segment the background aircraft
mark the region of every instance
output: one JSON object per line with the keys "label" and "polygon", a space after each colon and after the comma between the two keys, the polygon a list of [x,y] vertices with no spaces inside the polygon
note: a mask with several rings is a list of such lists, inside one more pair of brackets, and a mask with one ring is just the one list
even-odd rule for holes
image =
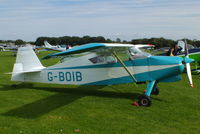
{"label": "background aircraft", "polygon": [[[195,48],[191,45],[188,45],[189,48],[188,51],[190,58],[194,59],[195,61],[195,69],[192,71],[197,71],[195,72],[200,73],[200,69],[198,69],[198,67],[200,64],[200,48]],[[188,43],[183,41],[178,41],[178,45],[182,47],[183,48],[180,54],[179,52],[177,55],[178,56],[184,57],[185,49],[184,50],[185,43]]]}
{"label": "background aircraft", "polygon": [[[197,72],[195,73],[200,73],[200,69],[198,69],[198,67],[200,64],[200,48],[196,48],[191,45],[187,44],[188,46],[188,54],[190,58],[194,59],[195,63],[195,69],[192,70],[195,71]],[[155,50],[153,50],[155,51],[151,53],[154,55],[160,55],[164,56],[168,54],[167,53],[170,48],[166,47],[167,48],[162,48]],[[179,53],[178,52],[176,56],[185,57],[185,44],[188,42],[185,42],[181,40],[179,40],[177,45],[182,47],[182,49]]]}
{"label": "background aircraft", "polygon": [[[200,48],[196,48],[191,45],[188,44],[188,50],[190,58],[193,58],[195,61],[200,62]],[[185,43],[188,43],[183,41],[178,41],[178,46],[181,46],[183,48],[181,52],[176,55],[180,56],[184,56],[186,50],[185,49]]]}
{"label": "background aircraft", "polygon": [[18,48],[18,46],[0,46],[0,51],[9,51],[16,52]]}
{"label": "background aircraft", "polygon": [[0,51],[5,51],[4,47],[2,46],[0,46]]}
{"label": "background aircraft", "polygon": [[140,96],[137,103],[136,101],[134,104],[142,106],[151,106],[151,99],[150,97],[151,93],[159,94],[159,90],[156,85],[160,82],[174,82],[180,80],[180,74],[184,69],[184,64],[188,65],[187,66],[188,76],[191,86],[193,86],[190,69],[189,63],[193,61],[193,60],[187,57],[183,58],[179,57],[157,56],[152,56],[148,53],[144,53],[137,48],[131,44],[118,44],[96,43],[92,43],[80,46],[61,52],[50,54],[42,59],[48,59],[54,57],[61,56],[65,56],[66,60],[64,62],[48,67],[44,67],[40,62],[33,50],[31,46],[22,47],[18,49],[17,57],[14,66],[11,80],[14,81],[29,82],[52,83],[71,85],[109,85],[127,83],[144,82],[148,82],[145,94]]}
{"label": "background aircraft", "polygon": [[[48,50],[60,51],[64,51],[68,49],[71,49],[71,46],[67,45],[66,47],[62,47],[59,45],[53,46],[46,41],[44,41],[45,48],[44,46],[44,48]],[[67,47],[68,47],[68,48],[67,49]]]}

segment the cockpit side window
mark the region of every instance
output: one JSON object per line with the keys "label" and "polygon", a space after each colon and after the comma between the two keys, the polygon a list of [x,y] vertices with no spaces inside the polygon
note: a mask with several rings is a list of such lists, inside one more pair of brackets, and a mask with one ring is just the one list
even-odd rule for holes
{"label": "cockpit side window", "polygon": [[104,63],[116,63],[117,62],[116,58],[110,55],[105,55],[107,56],[103,55],[105,56],[97,56],[89,59],[93,64]]}
{"label": "cockpit side window", "polygon": [[99,56],[94,57],[89,59],[93,64],[101,63],[104,62],[104,61],[103,57]]}

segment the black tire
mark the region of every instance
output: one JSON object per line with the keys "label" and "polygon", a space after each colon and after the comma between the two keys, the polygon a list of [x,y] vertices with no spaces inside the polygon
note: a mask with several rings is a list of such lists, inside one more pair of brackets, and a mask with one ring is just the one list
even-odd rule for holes
{"label": "black tire", "polygon": [[139,97],[138,104],[141,106],[146,106],[146,107],[151,105],[151,100],[149,96],[143,95]]}
{"label": "black tire", "polygon": [[17,88],[17,84],[12,84],[11,87],[13,88]]}
{"label": "black tire", "polygon": [[156,86],[155,86],[152,91],[151,93],[154,95],[159,95],[159,88]]}

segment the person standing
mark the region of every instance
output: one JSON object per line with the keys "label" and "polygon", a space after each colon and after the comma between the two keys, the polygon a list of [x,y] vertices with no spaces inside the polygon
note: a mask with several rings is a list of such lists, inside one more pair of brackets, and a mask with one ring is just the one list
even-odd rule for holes
{"label": "person standing", "polygon": [[176,44],[177,45],[175,45],[168,50],[167,55],[168,56],[175,56],[179,53],[181,53],[182,47]]}

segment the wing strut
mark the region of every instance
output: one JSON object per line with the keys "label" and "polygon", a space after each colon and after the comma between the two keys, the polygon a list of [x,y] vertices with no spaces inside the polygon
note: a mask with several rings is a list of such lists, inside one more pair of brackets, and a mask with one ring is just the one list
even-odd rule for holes
{"label": "wing strut", "polygon": [[136,78],[133,76],[126,66],[123,62],[118,56],[114,50],[113,54],[121,64],[129,75],[130,75],[134,82],[137,82]]}

